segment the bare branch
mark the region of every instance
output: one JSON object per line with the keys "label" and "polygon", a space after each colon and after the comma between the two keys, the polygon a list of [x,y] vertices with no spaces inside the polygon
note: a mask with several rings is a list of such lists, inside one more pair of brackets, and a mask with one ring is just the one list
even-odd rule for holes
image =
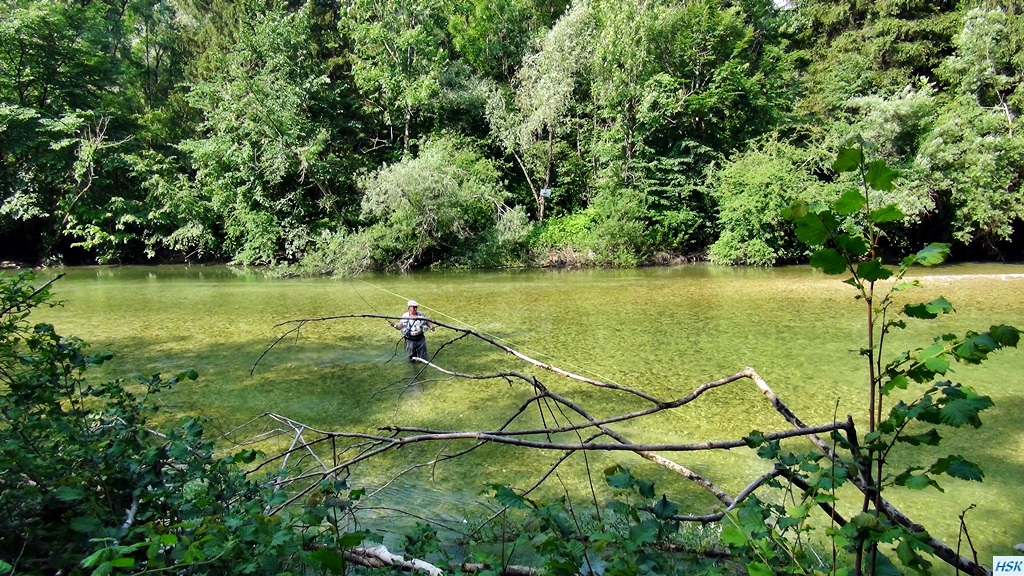
{"label": "bare branch", "polygon": [[[666,401],[633,387],[588,378],[532,358],[480,332],[430,319],[433,324],[450,330],[457,335],[441,345],[430,360],[417,360],[423,365],[414,381],[429,369],[453,378],[471,380],[497,380],[526,386],[531,394],[493,430],[450,430],[394,425],[378,427],[380,434],[319,430],[277,414],[264,415],[292,430],[294,435],[289,449],[261,463],[253,472],[279,460],[285,469],[289,453],[301,450],[316,458],[317,466],[281,479],[281,485],[290,487],[289,499],[273,513],[298,501],[315,487],[318,480],[334,476],[389,451],[424,442],[440,442],[443,446],[433,458],[404,468],[369,495],[374,497],[404,474],[459,457],[488,443],[540,450],[561,451],[561,455],[523,495],[538,489],[571,455],[592,451],[611,452],[632,452],[705,489],[724,506],[712,514],[673,516],[678,521],[709,523],[719,521],[769,481],[780,476],[806,492],[811,488],[798,476],[780,466],[758,476],[733,497],[710,480],[663,454],[748,448],[747,438],[686,443],[636,443],[610,426],[687,406],[709,391],[744,379],[752,381],[790,428],[762,434],[766,442],[807,436],[826,457],[835,459],[835,450],[818,435],[842,430],[855,457],[860,451],[852,418],[819,425],[806,425],[779,397],[752,367],[720,379],[700,384],[687,395]],[[466,337],[478,339],[530,365],[571,380],[644,400],[650,405],[632,411],[596,418],[582,405],[548,387],[535,376],[514,370],[474,375],[440,366],[435,359],[449,346]],[[293,320],[277,325],[290,327],[257,359],[256,365],[277,344],[311,322],[359,318],[394,320],[402,317],[376,314],[346,314]],[[937,556],[951,565],[972,574],[984,573],[984,568],[962,556],[929,535],[926,542],[933,547]],[[924,530],[883,499],[879,507],[893,522],[917,533]],[[329,464],[316,457],[313,447],[328,440],[333,444],[344,440],[344,446]],[[528,414],[532,406],[538,408],[541,426],[513,427]],[[839,526],[847,521],[827,502],[818,505]],[[869,476],[851,478],[854,485],[863,492],[871,485]],[[576,435],[576,440],[565,440],[566,434]],[[449,453],[449,446],[463,446]],[[391,564],[402,569],[413,569],[399,564]]]}
{"label": "bare branch", "polygon": [[366,567],[377,568],[389,566],[410,572],[415,571],[424,571],[430,576],[442,576],[443,573],[440,568],[421,560],[415,559],[406,561],[402,556],[390,553],[384,546],[378,546],[367,548],[363,547],[344,550],[344,557],[350,562]]}

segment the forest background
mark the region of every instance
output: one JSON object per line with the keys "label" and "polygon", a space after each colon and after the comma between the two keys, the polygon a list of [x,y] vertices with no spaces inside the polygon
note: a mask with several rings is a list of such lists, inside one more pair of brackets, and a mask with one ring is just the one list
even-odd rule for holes
{"label": "forest background", "polygon": [[807,255],[780,214],[795,198],[833,200],[851,186],[828,169],[837,149],[855,133],[876,144],[875,153],[901,172],[900,186],[877,203],[895,202],[907,216],[886,242],[896,252],[918,249],[929,241],[951,242],[956,260],[1022,258],[1024,140],[1014,129],[1024,102],[1024,17],[1019,3],[904,0],[801,0],[778,4],[768,0],[345,0],[0,0],[0,258],[35,262],[106,263],[227,261],[307,274],[346,274],[369,270],[398,271],[434,266],[599,265],[627,266],[699,259],[722,263],[765,265],[797,261]]}

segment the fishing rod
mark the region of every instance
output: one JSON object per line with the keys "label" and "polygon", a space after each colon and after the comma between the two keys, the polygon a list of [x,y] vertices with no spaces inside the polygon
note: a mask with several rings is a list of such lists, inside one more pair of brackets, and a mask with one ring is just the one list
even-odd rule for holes
{"label": "fishing rod", "polygon": [[[382,316],[386,316],[386,315],[377,310],[370,302],[366,300],[353,284],[353,289],[363,302],[373,310],[377,314]],[[356,279],[361,282],[384,291],[388,293],[388,291],[367,282],[361,279]],[[383,318],[390,324],[392,328],[398,329],[398,326],[391,320],[387,318]],[[400,297],[401,299],[402,297],[396,294],[390,293]],[[430,307],[426,309],[431,310]]]}
{"label": "fishing rod", "polygon": [[[352,285],[353,290],[366,305],[375,313],[379,315],[383,316],[385,315],[378,310],[367,300],[362,295],[354,285]],[[386,362],[391,362],[398,354],[400,340],[395,344],[395,348],[390,359]],[[397,328],[396,324],[391,320],[387,318],[381,318],[389,323],[392,328]],[[365,283],[370,284],[364,281],[362,281]]]}
{"label": "fishing rod", "polygon": [[[433,312],[440,316],[445,317],[472,330],[485,335],[496,341],[503,342],[511,348],[521,349],[535,356],[543,356],[555,362],[560,362],[552,356],[526,347],[521,347],[509,340],[485,331],[467,322],[436,309],[421,305],[420,307]],[[586,368],[574,365],[570,363],[566,363],[565,365],[579,372],[586,372],[599,379],[614,384],[618,384],[617,382]],[[360,278],[356,279],[371,287],[396,297],[403,300],[410,300],[410,299],[377,285],[371,283]]]}
{"label": "fishing rod", "polygon": [[[368,307],[375,313],[379,315],[384,316],[384,314],[379,311],[367,300],[362,295],[353,284],[353,290]],[[383,319],[386,320],[394,327],[394,323],[386,318]],[[366,283],[365,281],[362,282]]]}

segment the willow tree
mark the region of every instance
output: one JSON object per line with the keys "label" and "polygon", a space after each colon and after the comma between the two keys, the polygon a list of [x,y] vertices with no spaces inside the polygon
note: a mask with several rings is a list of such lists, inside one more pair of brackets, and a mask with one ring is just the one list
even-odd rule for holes
{"label": "willow tree", "polygon": [[423,140],[416,153],[364,176],[359,183],[365,192],[362,202],[362,227],[354,233],[337,233],[321,258],[330,263],[332,272],[355,273],[371,270],[403,271],[434,264],[500,266],[522,240],[525,232],[525,213],[505,206],[506,193],[499,184],[499,173],[493,162],[463,138],[447,135]]}
{"label": "willow tree", "polygon": [[921,179],[929,194],[936,197],[950,215],[949,229],[954,240],[965,244],[975,244],[995,254],[1009,241],[1024,219],[1024,193],[1020,188],[1024,175],[1024,140],[1016,130],[1016,121],[1024,106],[1024,75],[1022,71],[1021,46],[1024,41],[1024,17],[998,8],[977,8],[964,15],[960,30],[954,38],[955,51],[937,70],[952,96],[939,112],[934,126],[918,152],[918,159],[927,177]]}
{"label": "willow tree", "polygon": [[541,190],[551,190],[555,168],[555,149],[571,143],[572,134],[565,133],[572,120],[570,114],[578,103],[576,91],[586,70],[585,64],[595,33],[593,16],[589,3],[583,2],[574,5],[540,41],[538,50],[526,56],[509,89],[505,90],[496,86],[490,91],[487,113],[492,133],[506,151],[513,156],[525,179],[536,207],[536,220],[544,220],[546,199]]}

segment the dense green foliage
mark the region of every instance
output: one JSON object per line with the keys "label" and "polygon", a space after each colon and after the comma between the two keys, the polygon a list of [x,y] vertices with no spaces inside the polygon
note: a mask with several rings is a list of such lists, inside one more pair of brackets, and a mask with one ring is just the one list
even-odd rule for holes
{"label": "dense green foliage", "polygon": [[97,383],[86,378],[86,371],[112,358],[110,353],[89,354],[83,341],[59,336],[51,325],[29,323],[31,310],[49,300],[49,285],[33,286],[31,275],[0,276],[0,574],[96,574],[162,572],[197,574],[281,574],[314,570],[339,573],[344,565],[341,550],[363,541],[364,535],[346,531],[348,499],[358,497],[340,481],[324,481],[307,507],[271,517],[265,511],[287,497],[252,481],[238,466],[253,461],[257,454],[247,450],[230,457],[214,457],[212,442],[205,437],[202,423],[192,418],[156,430],[154,396],[183,379],[195,380],[196,373],[188,370],[166,380],[155,374],[133,384],[120,380]]}
{"label": "dense green foliage", "polygon": [[[985,472],[961,454],[935,455],[946,430],[982,426],[981,413],[994,404],[969,386],[948,380],[953,363],[980,364],[998,349],[1018,346],[1021,330],[997,325],[984,332],[941,335],[925,346],[883,360],[885,336],[913,321],[933,319],[954,309],[943,297],[924,303],[903,303],[899,295],[919,283],[903,279],[911,265],[936,266],[947,258],[950,246],[936,242],[904,258],[895,270],[884,265],[879,254],[888,237],[882,233],[906,218],[896,202],[878,203],[877,196],[894,193],[898,173],[881,161],[868,162],[862,146],[842,150],[832,167],[860,184],[827,204],[794,201],[784,214],[796,223],[796,236],[812,248],[811,265],[829,274],[849,274],[858,301],[867,306],[867,423],[851,418],[812,454],[795,453],[756,430],[744,441],[775,465],[764,483],[779,490],[763,498],[749,493],[726,510],[723,524],[694,528],[677,504],[619,465],[604,471],[614,495],[607,503],[533,502],[507,486],[492,486],[503,511],[454,547],[425,524],[406,533],[405,552],[437,562],[476,560],[489,571],[519,560],[553,574],[730,574],[898,574],[897,564],[927,575],[933,556],[970,573],[977,567],[900,513],[884,496],[895,489],[940,489],[939,477],[981,482]],[[110,353],[89,354],[84,342],[59,336],[52,325],[30,323],[31,309],[49,303],[49,285],[35,286],[31,275],[0,278],[0,572],[91,574],[172,572],[186,574],[285,574],[346,573],[352,548],[376,537],[354,529],[353,503],[363,495],[332,475],[314,484],[276,489],[286,470],[261,485],[239,467],[259,457],[253,450],[218,458],[199,421],[189,417],[172,426],[157,426],[154,398],[164,389],[198,375],[188,370],[166,380],[155,374],[134,383],[86,379],[87,370],[111,359]],[[573,215],[553,219],[532,239],[523,234],[525,215],[492,210],[504,197],[503,189],[492,185],[495,166],[458,137],[440,137],[422,144],[421,153],[366,176],[362,219],[369,223],[365,231],[332,239],[342,260],[352,253],[378,259],[353,266],[385,265],[375,250],[390,246],[380,239],[408,228],[427,229],[444,244],[417,243],[424,252],[400,255],[404,259],[443,257],[468,237],[494,227],[510,233],[493,239],[497,247],[481,255],[478,242],[463,250],[482,259],[531,242],[549,242],[581,234]],[[907,448],[934,461],[895,468],[890,456]],[[598,200],[579,216],[601,226]],[[831,523],[811,520],[815,508],[824,509]],[[780,234],[775,248],[795,251]],[[733,177],[750,178],[738,163]],[[759,188],[771,189],[771,183],[750,179]],[[441,183],[456,194],[440,195]],[[492,221],[495,213],[514,224]]]}
{"label": "dense green foliage", "polygon": [[[800,191],[822,199],[839,196],[822,154],[857,132],[874,141],[902,172],[903,184],[892,198],[908,216],[901,233],[910,247],[931,241],[951,242],[959,258],[1015,257],[1021,253],[1023,146],[1014,125],[1024,103],[1024,15],[1004,3],[875,2],[837,5],[826,0],[804,0],[779,7],[769,0],[654,2],[516,0],[502,1],[222,2],[0,0],[0,257],[75,262],[228,260],[244,264],[299,264],[294,270],[345,273],[368,269],[555,263],[634,265],[673,255],[752,265],[795,261],[800,251],[784,239],[791,228],[774,215]],[[444,215],[437,226],[401,221],[432,218],[377,210],[385,181],[393,193],[417,199],[407,210]],[[441,146],[450,158],[471,158],[480,169],[449,182],[436,172]],[[465,206],[469,183],[486,191],[477,207]],[[412,179],[399,174],[423,168],[435,176]]]}
{"label": "dense green foliage", "polygon": [[[774,143],[772,155],[747,154],[727,170],[722,187],[734,186],[736,229],[746,230],[754,220],[745,202],[755,202],[759,196],[778,202],[793,198],[789,206],[766,216],[761,224],[777,226],[782,218],[795,222],[795,238],[811,248],[810,265],[830,275],[846,274],[859,303],[867,307],[866,337],[869,345],[859,351],[866,361],[867,400],[864,411],[852,416],[808,454],[798,444],[769,439],[756,429],[744,441],[773,465],[764,485],[726,510],[724,518],[707,533],[683,522],[678,505],[655,491],[654,485],[617,466],[605,471],[606,482],[619,491],[604,507],[594,510],[562,500],[539,505],[507,487],[495,486],[497,501],[515,511],[527,511],[527,519],[501,530],[510,551],[531,545],[548,574],[713,574],[744,573],[753,576],[828,574],[862,575],[930,574],[936,558],[964,573],[982,573],[965,527],[961,529],[966,548],[956,550],[935,538],[890,503],[893,490],[941,490],[942,479],[983,482],[985,472],[965,455],[935,452],[950,432],[982,426],[982,415],[994,402],[970,386],[950,380],[954,364],[978,365],[998,350],[1019,345],[1021,330],[998,324],[985,331],[940,335],[920,348],[903,351],[886,360],[886,336],[915,322],[931,320],[955,310],[943,296],[924,303],[906,302],[906,292],[920,286],[920,281],[904,279],[910,267],[940,265],[949,255],[949,244],[934,243],[902,259],[895,270],[882,263],[881,248],[899,240],[885,233],[906,218],[897,203],[878,200],[893,195],[898,174],[881,160],[868,161],[864,150],[875,148],[859,139],[855,147],[841,149],[832,167],[837,175],[849,175],[858,186],[827,202],[806,202],[791,168],[792,150]],[[736,242],[748,260],[775,250],[798,254],[792,238],[774,231],[762,235],[777,242],[752,253],[752,243]],[[559,226],[547,226],[545,234],[575,234],[574,223],[564,218]],[[493,565],[509,563],[512,557],[484,558]],[[899,453],[912,452],[918,458],[900,458]]]}
{"label": "dense green foliage", "polygon": [[[898,174],[882,160],[869,161],[865,151],[875,147],[859,139],[854,147],[841,149],[833,166],[836,172],[853,174],[861,186],[824,205],[796,201],[784,213],[797,223],[796,235],[814,250],[809,263],[829,275],[850,274],[844,282],[854,288],[857,298],[867,309],[865,332],[868,345],[859,351],[866,361],[868,397],[866,418],[850,418],[844,432],[833,431],[830,442],[811,454],[794,453],[756,431],[747,439],[761,457],[774,461],[781,481],[774,484],[787,492],[781,503],[750,499],[730,516],[731,523],[724,528],[721,539],[757,559],[750,566],[750,574],[824,574],[821,558],[810,554],[803,543],[816,541],[810,534],[822,528],[810,520],[812,511],[820,506],[831,522],[824,531],[831,543],[834,562],[840,550],[848,554],[850,574],[900,574],[893,562],[921,574],[929,574],[933,555],[967,573],[978,573],[976,551],[972,560],[931,537],[925,528],[912,522],[887,500],[886,494],[895,489],[942,489],[938,481],[942,476],[981,482],[985,472],[962,454],[939,455],[918,449],[917,454],[934,460],[930,464],[896,467],[894,454],[902,450],[940,445],[947,430],[982,426],[981,413],[994,405],[991,399],[967,385],[951,381],[952,364],[976,365],[985,362],[994,351],[1019,345],[1021,331],[1011,326],[994,325],[988,331],[938,335],[929,345],[899,353],[886,362],[886,336],[914,321],[926,321],[954,311],[951,303],[941,296],[927,303],[905,302],[902,293],[921,285],[919,280],[904,280],[911,265],[934,266],[948,258],[949,244],[934,243],[902,259],[895,270],[884,265],[878,252],[886,241],[882,231],[907,217],[895,203],[878,202],[877,196],[893,191]],[[862,496],[859,503],[845,495],[842,486],[855,486]]]}

